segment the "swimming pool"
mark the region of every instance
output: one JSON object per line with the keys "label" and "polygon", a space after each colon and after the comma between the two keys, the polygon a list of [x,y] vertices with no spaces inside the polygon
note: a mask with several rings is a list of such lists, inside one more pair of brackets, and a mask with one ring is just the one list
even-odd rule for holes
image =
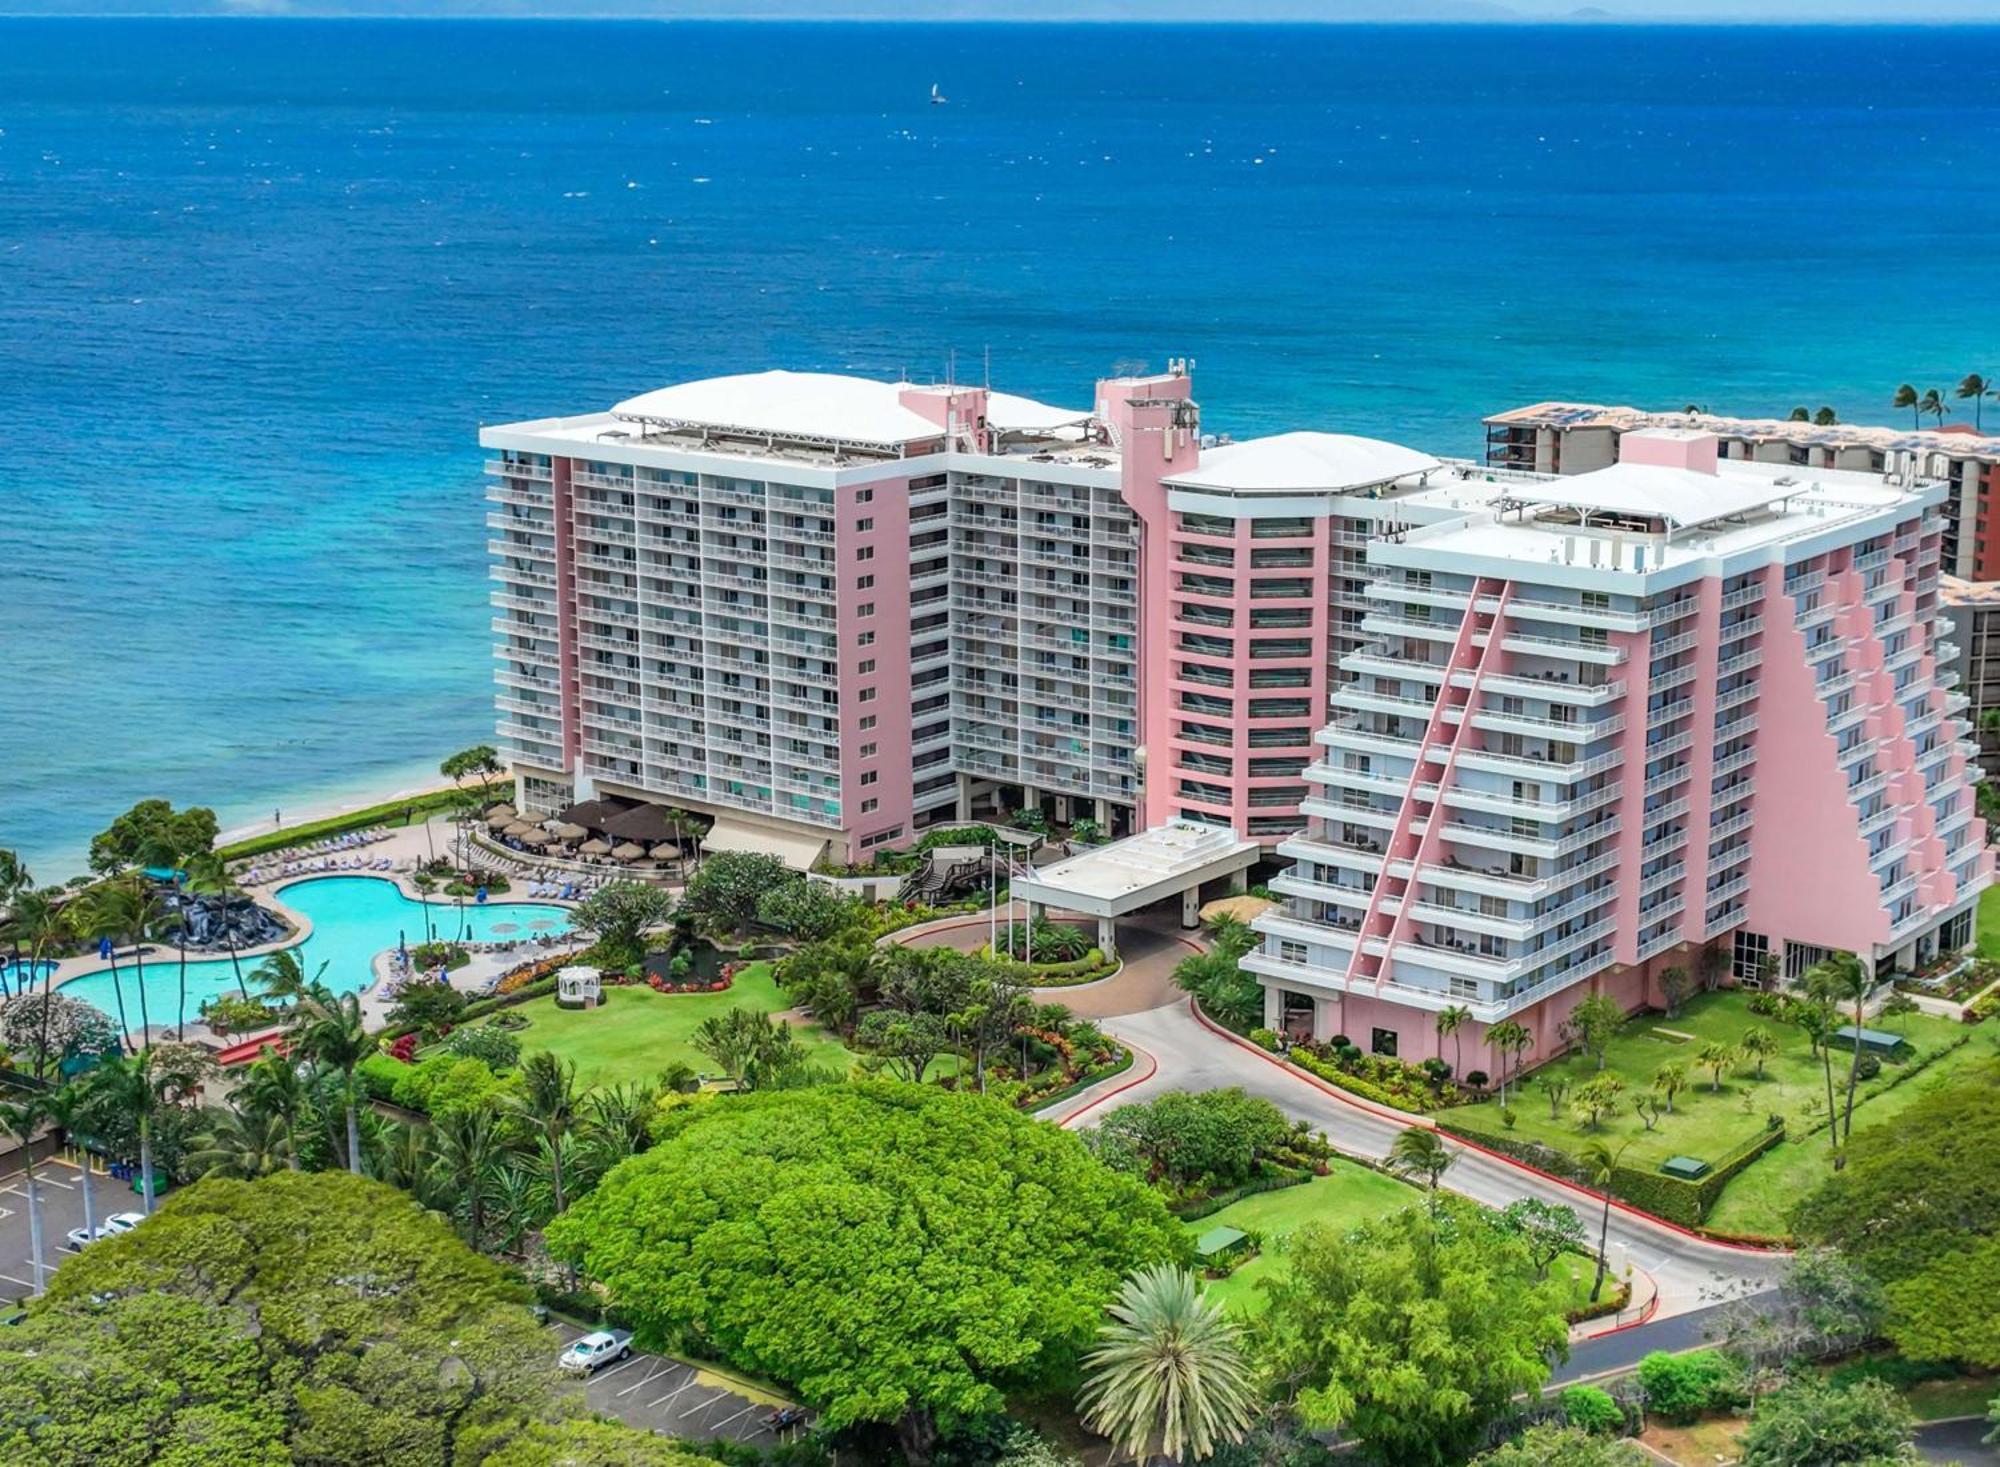
{"label": "swimming pool", "polygon": [[[326,965],[321,979],[336,993],[355,992],[369,984],[374,956],[405,941],[413,946],[426,940],[426,917],[437,938],[482,942],[568,931],[569,914],[566,908],[541,903],[426,901],[406,897],[392,881],[362,876],[307,878],[282,887],[279,894],[286,906],[312,920],[310,936],[296,947],[309,977]],[[154,1024],[174,1023],[181,975],[176,955],[168,945],[153,943],[144,968],[146,1007]],[[194,1017],[202,1000],[238,992],[235,968],[227,957],[190,959],[186,968],[187,1015]],[[57,984],[60,991],[116,1016],[118,1006],[109,969]],[[137,970],[123,959],[118,967],[127,1020],[136,1027],[140,1016]],[[262,955],[241,959],[244,981],[254,996],[258,988],[251,975],[264,959]]]}

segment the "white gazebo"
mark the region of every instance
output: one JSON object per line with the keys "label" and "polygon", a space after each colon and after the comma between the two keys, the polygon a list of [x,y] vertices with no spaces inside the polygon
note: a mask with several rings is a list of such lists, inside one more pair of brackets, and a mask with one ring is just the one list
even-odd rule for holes
{"label": "white gazebo", "polygon": [[557,999],[559,1004],[570,1007],[595,1008],[601,1001],[601,974],[598,968],[582,965],[572,965],[560,969],[557,974]]}
{"label": "white gazebo", "polygon": [[1027,900],[1031,921],[1042,917],[1050,907],[1098,918],[1098,945],[1109,958],[1116,954],[1115,920],[1153,903],[1179,895],[1182,926],[1197,927],[1203,885],[1220,882],[1240,891],[1247,871],[1262,857],[1258,842],[1240,838],[1230,828],[1177,820],[1010,879],[1010,895]]}

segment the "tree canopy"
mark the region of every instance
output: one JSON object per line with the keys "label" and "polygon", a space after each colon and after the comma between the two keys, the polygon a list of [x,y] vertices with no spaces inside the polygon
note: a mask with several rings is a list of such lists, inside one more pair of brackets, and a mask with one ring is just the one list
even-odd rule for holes
{"label": "tree canopy", "polygon": [[178,861],[213,848],[219,826],[214,811],[200,806],[176,812],[169,800],[146,798],[115,819],[107,829],[92,838],[87,861],[92,871],[108,874],[133,866]]}
{"label": "tree canopy", "polygon": [[563,1461],[532,1446],[575,1406],[555,1380],[552,1341],[528,1313],[525,1287],[457,1241],[444,1224],[389,1187],[342,1173],[279,1173],[255,1182],[206,1180],[173,1197],[150,1221],[65,1263],[24,1323],[0,1337],[0,1460],[82,1467],[151,1463],[204,1467],[244,1464],[474,1464],[520,1440],[521,1453],[496,1458],[514,1467]]}
{"label": "tree canopy", "polygon": [[980,1096],[878,1081],[839,1087],[751,1094],[673,1111],[653,1149],[620,1165],[546,1232],[552,1251],[575,1259],[647,1333],[793,1386],[829,1427],[888,1421],[913,1459],[926,1459],[939,1427],[998,1411],[1007,1393],[1070,1380],[1124,1274],[1149,1262],[1187,1259],[1188,1241],[1155,1194],[1093,1160],[1076,1137]]}
{"label": "tree canopy", "polygon": [[1883,1285],[1888,1308],[1884,1331],[1908,1353],[1919,1358],[1961,1358],[1987,1365],[2000,1365],[2000,1329],[1969,1306],[2000,1280],[2000,1150],[1991,1140],[2000,1128],[2000,1063],[1986,1063],[1916,1101],[1890,1123],[1859,1130],[1850,1141],[1845,1169],[1831,1173],[1800,1204],[1793,1223],[1802,1240],[1834,1246]]}
{"label": "tree canopy", "polygon": [[746,928],[755,918],[765,895],[802,878],[775,855],[752,852],[717,852],[705,856],[684,887],[681,904],[683,916],[715,932],[735,932]]}
{"label": "tree canopy", "polygon": [[1452,1206],[1437,1220],[1415,1208],[1369,1223],[1346,1236],[1320,1223],[1307,1224],[1290,1239],[1290,1269],[1263,1283],[1270,1304],[1261,1322],[1262,1358],[1281,1389],[1295,1396],[1302,1418],[1317,1426],[1341,1425],[1377,1460],[1403,1467],[1442,1467],[1464,1461],[1489,1422],[1507,1409],[1515,1393],[1538,1390],[1568,1347],[1563,1305],[1552,1285],[1542,1281],[1526,1246],[1510,1232],[1471,1208]]}
{"label": "tree canopy", "polygon": [[1249,1096],[1239,1088],[1199,1092],[1171,1091],[1150,1102],[1120,1106],[1084,1136],[1087,1146],[1108,1164],[1151,1180],[1162,1178],[1183,1189],[1205,1180],[1211,1188],[1236,1186],[1248,1181],[1262,1156],[1285,1141],[1291,1129],[1283,1113],[1268,1100]]}
{"label": "tree canopy", "polygon": [[600,888],[575,906],[570,915],[573,926],[596,937],[595,954],[603,966],[621,968],[644,959],[643,932],[666,921],[672,909],[672,898],[664,889],[639,881],[617,881]]}
{"label": "tree canopy", "polygon": [[1652,1460],[1629,1442],[1594,1434],[1573,1426],[1543,1425],[1531,1428],[1521,1436],[1472,1460],[1475,1467],[1644,1467]]}
{"label": "tree canopy", "polygon": [[1832,1385],[1815,1375],[1805,1374],[1759,1401],[1742,1440],[1742,1467],[1879,1467],[1920,1461],[1913,1448],[1913,1418],[1909,1406],[1893,1388],[1883,1381],[1865,1379],[1844,1387]]}

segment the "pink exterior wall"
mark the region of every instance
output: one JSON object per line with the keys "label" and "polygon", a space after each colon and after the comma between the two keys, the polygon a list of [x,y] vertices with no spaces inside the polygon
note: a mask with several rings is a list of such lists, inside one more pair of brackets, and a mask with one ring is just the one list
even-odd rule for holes
{"label": "pink exterior wall", "polygon": [[1691,433],[1672,430],[1634,430],[1623,433],[1618,442],[1619,462],[1672,468],[1713,475],[1717,473],[1719,439],[1711,433]]}
{"label": "pink exterior wall", "polygon": [[1140,730],[1146,757],[1140,806],[1142,826],[1149,827],[1170,818],[1176,806],[1170,747],[1174,715],[1171,676],[1174,655],[1171,521],[1163,478],[1194,467],[1198,459],[1199,426],[1188,377],[1173,374],[1141,378],[1110,379],[1097,383],[1096,413],[1110,428],[1121,453],[1121,495],[1140,521],[1137,693]]}
{"label": "pink exterior wall", "polygon": [[556,594],[560,666],[559,679],[564,767],[566,772],[576,769],[581,747],[581,720],[577,617],[577,585],[573,520],[572,459],[555,456],[552,460],[554,557],[556,568]]}
{"label": "pink exterior wall", "polygon": [[[1775,588],[1767,591],[1757,740],[1761,755],[1753,767],[1757,782],[1750,868],[1753,878],[1746,900],[1744,926],[1774,938],[1866,953],[1887,937],[1889,925],[1837,759],[1837,745],[1807,662],[1805,635],[1795,625],[1796,602],[1782,591],[1782,570]],[[1822,595],[1834,601],[1859,600],[1858,578],[1846,571],[1829,573]],[[1871,636],[1847,641],[1850,666],[1858,656],[1881,656]],[[1837,633],[1846,637],[1851,629],[1836,621]]]}
{"label": "pink exterior wall", "polygon": [[[839,732],[842,824],[848,861],[860,859],[862,837],[900,824],[907,838],[912,817],[910,579],[908,479],[893,479],[835,490],[838,662],[840,686]],[[864,786],[860,781],[865,770],[876,774],[875,783]],[[874,631],[873,643],[860,646],[860,633]],[[878,808],[863,814],[863,802],[876,799]],[[862,702],[862,689],[873,688],[873,700]],[[873,604],[873,614],[862,618],[859,608]],[[871,576],[874,584],[862,590],[857,582]],[[864,730],[860,724],[872,715],[874,726]],[[871,744],[875,752],[864,759],[861,750]],[[873,522],[866,532],[856,528],[863,520]],[[860,559],[863,549],[872,551],[871,559]],[[861,671],[871,661],[873,672]]]}
{"label": "pink exterior wall", "polygon": [[958,387],[910,387],[900,394],[899,401],[903,407],[917,413],[946,431],[953,448],[982,452],[988,449],[987,409],[989,394],[986,388]]}

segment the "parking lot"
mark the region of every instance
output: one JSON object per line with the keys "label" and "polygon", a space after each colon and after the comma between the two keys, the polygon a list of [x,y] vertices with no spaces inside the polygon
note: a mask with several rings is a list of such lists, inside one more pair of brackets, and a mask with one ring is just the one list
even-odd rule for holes
{"label": "parking lot", "polygon": [[[17,1170],[0,1177],[0,1298],[11,1300],[26,1298],[34,1289],[26,1180],[24,1174]],[[84,1221],[78,1169],[58,1157],[37,1164],[37,1175],[42,1201],[45,1261],[51,1272],[69,1255],[64,1244],[65,1235]],[[93,1181],[99,1225],[112,1212],[138,1209],[138,1203],[126,1186],[99,1172]]]}
{"label": "parking lot", "polygon": [[[629,1360],[601,1367],[587,1383],[586,1396],[590,1408],[631,1425],[672,1436],[706,1440],[724,1438],[759,1445],[772,1445],[780,1436],[767,1419],[785,1403],[765,1393],[744,1394],[752,1389],[681,1361],[635,1350]],[[556,1329],[564,1346],[588,1331],[564,1324]],[[784,1432],[787,1439],[804,1429],[803,1423]]]}

